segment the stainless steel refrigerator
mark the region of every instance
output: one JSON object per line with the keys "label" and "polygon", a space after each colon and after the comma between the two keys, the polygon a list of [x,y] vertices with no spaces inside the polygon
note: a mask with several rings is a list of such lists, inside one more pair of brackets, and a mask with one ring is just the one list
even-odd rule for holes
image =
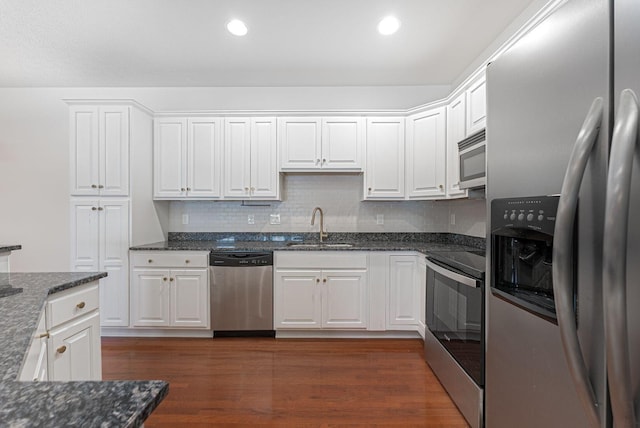
{"label": "stainless steel refrigerator", "polygon": [[[543,317],[492,292],[487,292],[487,343],[485,399],[485,425],[490,428],[515,427],[639,427],[640,404],[640,145],[638,141],[638,96],[640,92],[640,0],[568,0],[487,68],[487,199],[490,207],[494,200],[560,194],[557,215],[548,217],[556,222],[552,248],[553,294],[557,319]],[[488,267],[494,267],[497,249],[489,236]],[[491,284],[497,274],[487,269],[487,284]],[[489,207],[488,232],[493,230]]]}

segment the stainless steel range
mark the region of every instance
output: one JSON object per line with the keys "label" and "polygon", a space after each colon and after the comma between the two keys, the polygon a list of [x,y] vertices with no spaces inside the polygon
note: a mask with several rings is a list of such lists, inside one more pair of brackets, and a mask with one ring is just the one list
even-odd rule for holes
{"label": "stainless steel range", "polygon": [[431,253],[427,258],[426,307],[425,358],[428,363],[470,425],[475,428],[483,426],[484,347],[484,283],[485,261],[484,252],[465,252]]}

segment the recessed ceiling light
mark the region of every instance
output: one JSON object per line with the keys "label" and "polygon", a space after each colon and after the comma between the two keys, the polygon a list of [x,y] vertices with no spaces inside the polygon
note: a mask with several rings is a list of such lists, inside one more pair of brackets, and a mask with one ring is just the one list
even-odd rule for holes
{"label": "recessed ceiling light", "polygon": [[246,26],[242,21],[235,19],[228,22],[227,27],[228,31],[232,34],[238,36],[243,36],[247,34],[248,30]]}
{"label": "recessed ceiling light", "polygon": [[395,33],[399,29],[400,25],[400,21],[396,18],[392,16],[387,16],[380,21],[377,27],[379,33],[383,35],[390,35]]}

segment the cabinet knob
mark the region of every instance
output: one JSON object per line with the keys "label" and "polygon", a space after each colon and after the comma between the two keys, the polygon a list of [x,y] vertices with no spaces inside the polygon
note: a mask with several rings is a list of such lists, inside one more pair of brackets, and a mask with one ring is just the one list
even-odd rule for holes
{"label": "cabinet knob", "polygon": [[174,280],[173,276],[172,278],[171,276],[169,279],[170,282],[173,282]]}
{"label": "cabinet knob", "polygon": [[325,278],[323,278],[323,283],[326,283],[327,281],[327,279]]}
{"label": "cabinet knob", "polygon": [[102,207],[98,207],[98,209],[97,207],[98,211],[102,211],[105,209]]}
{"label": "cabinet knob", "polygon": [[319,283],[320,281],[320,279],[318,278],[316,278],[316,282]]}
{"label": "cabinet knob", "polygon": [[93,184],[92,183],[91,188],[95,189],[96,187],[97,189],[97,185]]}
{"label": "cabinet knob", "polygon": [[152,259],[148,259],[148,263],[152,263],[154,261]]}
{"label": "cabinet knob", "polygon": [[371,186],[370,188],[369,186],[368,191],[371,192],[372,190]]}
{"label": "cabinet knob", "polygon": [[181,192],[185,192],[185,188],[181,188]]}
{"label": "cabinet knob", "polygon": [[98,185],[99,190],[100,189],[104,188],[104,186],[102,185]]}
{"label": "cabinet knob", "polygon": [[165,282],[169,279],[167,277],[163,277],[163,281]]}
{"label": "cabinet knob", "polygon": [[325,163],[326,163],[326,159],[322,159],[322,162]]}
{"label": "cabinet knob", "polygon": [[444,188],[444,187],[441,183],[439,186],[440,190],[443,190]]}
{"label": "cabinet knob", "polygon": [[249,191],[249,187],[245,187],[244,189],[246,193],[247,192]]}
{"label": "cabinet knob", "polygon": [[190,262],[189,258],[188,260],[187,258],[185,261],[186,264],[189,264]]}
{"label": "cabinet knob", "polygon": [[82,301],[75,306],[79,309],[83,309],[86,305],[84,301]]}
{"label": "cabinet knob", "polygon": [[191,188],[189,187],[186,188],[187,191],[191,191]]}
{"label": "cabinet knob", "polygon": [[316,165],[320,163],[320,159],[317,159],[316,161]]}
{"label": "cabinet knob", "polygon": [[56,352],[60,354],[64,353],[67,349],[66,345],[63,345],[58,348],[57,348]]}
{"label": "cabinet knob", "polygon": [[96,211],[97,209],[97,207],[92,207],[92,209],[91,207],[92,211]]}

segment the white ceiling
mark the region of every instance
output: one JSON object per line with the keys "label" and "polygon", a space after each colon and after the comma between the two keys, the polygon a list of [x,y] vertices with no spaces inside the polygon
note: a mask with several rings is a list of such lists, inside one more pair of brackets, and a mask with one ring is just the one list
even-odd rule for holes
{"label": "white ceiling", "polygon": [[[449,84],[534,0],[82,0],[0,0],[0,87],[77,86],[123,86],[140,87],[163,86],[273,86],[434,85]],[[376,28],[378,21],[387,14],[395,14],[403,24],[397,34],[385,37],[378,34]],[[232,17],[244,20],[249,28],[249,35],[241,38],[229,34],[224,26]]]}

